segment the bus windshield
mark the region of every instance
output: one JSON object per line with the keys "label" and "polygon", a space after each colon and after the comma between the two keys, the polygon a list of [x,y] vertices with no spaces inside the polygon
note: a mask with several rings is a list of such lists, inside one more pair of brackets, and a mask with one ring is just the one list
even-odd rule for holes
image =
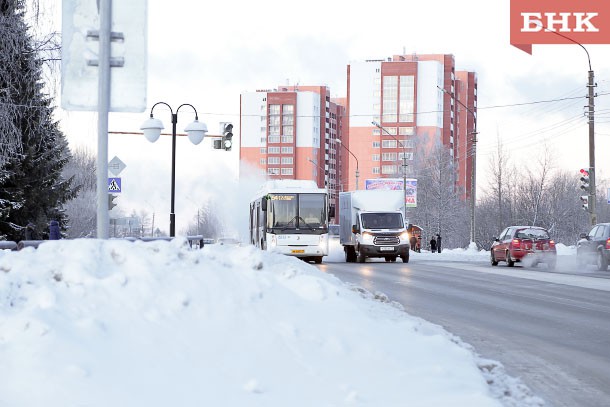
{"label": "bus windshield", "polygon": [[299,229],[313,229],[326,227],[326,194],[270,194],[268,214],[268,223],[267,227],[272,228]]}

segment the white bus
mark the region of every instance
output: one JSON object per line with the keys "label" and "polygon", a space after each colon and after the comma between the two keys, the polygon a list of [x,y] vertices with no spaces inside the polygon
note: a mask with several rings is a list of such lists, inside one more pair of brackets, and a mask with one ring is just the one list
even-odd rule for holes
{"label": "white bus", "polygon": [[329,213],[328,194],[326,189],[319,188],[314,181],[302,180],[276,180],[266,182],[261,189],[250,203],[249,227],[250,231],[250,242],[260,249],[295,256],[307,261],[313,261],[319,264],[324,256],[328,255],[328,237],[329,219],[333,214]]}

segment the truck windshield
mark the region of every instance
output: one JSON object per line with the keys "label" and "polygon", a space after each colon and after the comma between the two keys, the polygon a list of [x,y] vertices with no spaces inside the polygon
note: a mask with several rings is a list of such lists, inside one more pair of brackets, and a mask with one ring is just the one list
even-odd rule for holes
{"label": "truck windshield", "polygon": [[289,228],[310,229],[326,227],[326,194],[270,194],[268,221],[268,227],[275,228]]}
{"label": "truck windshield", "polygon": [[362,223],[363,228],[368,229],[397,229],[405,227],[402,220],[402,214],[398,213],[363,213],[361,217]]}

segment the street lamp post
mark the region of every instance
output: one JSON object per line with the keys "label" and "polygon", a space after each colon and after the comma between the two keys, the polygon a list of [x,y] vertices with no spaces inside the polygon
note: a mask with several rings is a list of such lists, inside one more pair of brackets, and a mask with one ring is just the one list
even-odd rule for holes
{"label": "street lamp post", "polygon": [[344,145],[340,139],[336,139],[336,142],[340,144],[353,156],[356,161],[356,170],[355,174],[356,180],[356,190],[360,189],[359,188],[359,165],[358,158]]}
{"label": "street lamp post", "polygon": [[447,90],[437,86],[442,92],[448,95],[464,108],[472,115],[473,119],[472,146],[472,151],[471,155],[472,161],[471,184],[470,203],[470,215],[471,219],[470,236],[470,242],[475,243],[475,218],[476,196],[476,154],[477,132],[477,118],[473,110],[456,98],[450,93]]}
{"label": "street lamp post", "polygon": [[171,113],[172,127],[172,158],[171,191],[170,224],[170,237],[175,237],[175,169],[176,147],[176,131],[178,116],[178,111],[184,106],[190,106],[195,112],[195,121],[186,126],[185,130],[190,141],[197,146],[203,139],[208,130],[206,125],[198,121],[198,116],[195,107],[189,104],[181,104],[174,113],[170,105],[164,102],[157,102],[151,107],[150,118],[143,123],[140,128],[143,132],[146,138],[151,142],[155,142],[159,137],[164,126],[160,120],[153,117],[153,110],[157,105],[162,104],[168,107]]}
{"label": "street lamp post", "polygon": [[390,136],[399,143],[400,143],[403,149],[403,166],[402,164],[403,170],[403,190],[404,200],[403,204],[404,212],[404,218],[405,224],[407,221],[407,208],[406,204],[407,198],[406,172],[407,166],[406,159],[407,161],[406,150],[406,143],[397,139],[397,138],[378,123],[376,121],[372,121],[371,123]]}
{"label": "street lamp post", "polygon": [[319,169],[321,170],[324,175],[324,183],[326,189],[328,185],[328,183],[326,177],[326,170],[323,168],[317,163],[310,158],[308,158],[309,163],[310,162]]}

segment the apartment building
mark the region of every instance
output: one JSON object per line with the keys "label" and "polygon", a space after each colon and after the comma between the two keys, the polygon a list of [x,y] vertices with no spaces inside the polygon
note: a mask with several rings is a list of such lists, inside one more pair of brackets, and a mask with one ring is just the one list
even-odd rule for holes
{"label": "apartment building", "polygon": [[[344,125],[348,130],[348,136],[343,144],[358,158],[360,179],[401,177],[405,166],[408,178],[414,175],[414,159],[417,151],[423,151],[438,142],[446,146],[454,160],[455,169],[454,180],[457,189],[465,199],[471,194],[471,179],[473,168],[473,134],[476,118],[477,80],[475,72],[455,71],[455,57],[449,54],[393,55],[385,60],[369,60],[350,63],[347,69],[347,86],[346,119]],[[356,182],[354,162],[343,160],[341,171],[347,177],[349,189],[354,189]]]}
{"label": "apartment building", "polygon": [[459,193],[465,199],[470,197],[473,171],[474,131],[476,124],[477,78],[474,72],[455,70],[455,60],[452,54],[395,55],[384,60],[369,60],[350,63],[347,67],[347,96],[342,98],[331,98],[330,89],[324,86],[279,86],[275,88],[243,93],[240,100],[240,172],[246,174],[257,173],[269,179],[314,179],[319,186],[328,188],[332,204],[336,205],[339,192],[364,188],[364,180],[379,178],[401,178],[405,167],[408,178],[414,176],[415,156],[438,142],[447,146],[454,161],[454,182]]}
{"label": "apartment building", "polygon": [[271,179],[292,179],[315,180],[320,187],[328,187],[331,205],[336,205],[342,182],[338,161],[341,152],[337,150],[335,140],[341,138],[342,120],[345,115],[345,108],[331,100],[330,91],[326,86],[280,86],[274,89],[242,93],[240,103],[240,173],[254,172]]}

